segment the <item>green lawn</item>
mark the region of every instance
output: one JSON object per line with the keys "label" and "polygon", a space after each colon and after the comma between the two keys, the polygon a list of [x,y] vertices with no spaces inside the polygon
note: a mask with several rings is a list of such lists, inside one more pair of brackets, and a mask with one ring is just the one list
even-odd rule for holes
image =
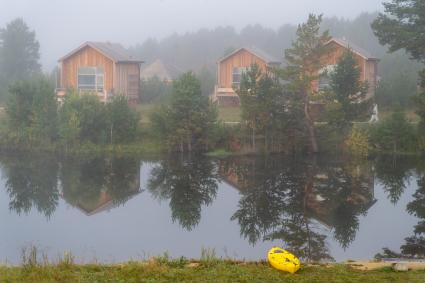
{"label": "green lawn", "polygon": [[219,107],[218,109],[219,115],[219,119],[226,122],[240,122],[241,120],[241,111],[240,107]]}
{"label": "green lawn", "polygon": [[[414,112],[416,111],[411,110],[409,111],[405,111],[406,116],[409,121],[413,123],[417,123],[420,121],[420,117]],[[394,111],[384,111],[386,110],[379,112],[379,116],[380,120],[384,120],[390,116]]]}
{"label": "green lawn", "polygon": [[[227,122],[238,122],[241,120],[240,117],[240,108],[238,107],[220,107],[218,108],[219,116],[219,120],[221,120]],[[135,105],[136,110],[140,113],[141,117],[141,123],[145,124],[150,122],[149,116],[154,110],[156,106],[157,105],[151,104],[140,104],[136,106]]]}
{"label": "green lawn", "polygon": [[[240,107],[218,107],[219,116],[219,120],[226,122],[241,122],[241,111]],[[140,113],[141,117],[141,123],[145,124],[150,122],[149,115],[153,112],[155,108],[155,104],[141,104],[136,106],[136,110]],[[406,115],[410,122],[415,123],[419,122],[420,118],[414,113],[413,109],[412,111],[405,111]],[[381,121],[387,119],[394,111],[384,111],[386,110],[380,112],[379,116]]]}
{"label": "green lawn", "polygon": [[65,264],[41,266],[7,267],[0,267],[0,282],[30,282],[34,283],[63,282],[124,282],[128,283],[135,282],[259,282],[345,282],[425,282],[425,271],[394,272],[390,269],[374,271],[358,271],[344,265],[314,266],[303,267],[298,273],[292,275],[275,270],[266,263],[236,263],[217,260],[213,261],[203,261],[196,263],[189,263],[183,260],[167,261],[150,260],[146,262],[135,262],[117,265],[101,265],[95,264],[83,265]]}
{"label": "green lawn", "polygon": [[150,117],[150,115],[154,110],[156,106],[157,105],[151,104],[137,104],[139,105],[135,106],[136,111],[139,112],[139,113],[141,117],[141,123],[144,124],[150,123],[149,115]]}

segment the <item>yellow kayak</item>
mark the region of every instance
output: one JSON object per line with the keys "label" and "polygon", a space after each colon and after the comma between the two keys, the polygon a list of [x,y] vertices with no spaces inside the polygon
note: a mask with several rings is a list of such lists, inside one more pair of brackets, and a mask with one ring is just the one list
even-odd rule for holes
{"label": "yellow kayak", "polygon": [[272,267],[276,269],[294,274],[296,272],[300,269],[300,260],[292,254],[281,248],[275,247],[268,251],[268,260]]}

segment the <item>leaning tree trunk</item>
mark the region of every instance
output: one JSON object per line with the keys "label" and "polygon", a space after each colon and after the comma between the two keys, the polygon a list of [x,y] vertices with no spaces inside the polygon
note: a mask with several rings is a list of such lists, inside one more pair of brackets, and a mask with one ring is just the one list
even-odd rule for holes
{"label": "leaning tree trunk", "polygon": [[313,119],[311,118],[309,104],[309,98],[307,92],[303,93],[304,99],[304,113],[308,130],[310,145],[310,149],[311,153],[318,153],[319,151],[316,134]]}

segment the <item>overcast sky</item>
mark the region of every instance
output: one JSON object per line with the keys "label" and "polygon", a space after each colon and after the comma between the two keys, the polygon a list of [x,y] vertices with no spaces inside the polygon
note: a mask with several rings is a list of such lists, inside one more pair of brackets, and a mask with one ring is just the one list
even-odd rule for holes
{"label": "overcast sky", "polygon": [[382,11],[382,0],[66,0],[0,0],[0,28],[16,17],[22,17],[32,29],[36,31],[38,39],[41,45],[42,63],[47,70],[55,65],[57,58],[84,42],[90,40],[108,41],[119,42],[126,46],[142,43],[148,37],[162,38],[175,32],[182,33],[189,31],[195,31],[201,28],[211,28],[230,25],[238,29],[248,24],[260,24],[267,27],[276,28],[286,23],[296,24],[304,21],[309,13],[322,13],[327,17],[335,16],[347,18],[352,18],[363,12]]}

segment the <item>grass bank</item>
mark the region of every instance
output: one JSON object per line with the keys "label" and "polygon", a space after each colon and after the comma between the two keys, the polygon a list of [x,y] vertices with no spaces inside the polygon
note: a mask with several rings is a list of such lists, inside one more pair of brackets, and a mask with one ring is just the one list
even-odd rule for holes
{"label": "grass bank", "polygon": [[21,145],[15,145],[8,143],[4,143],[0,142],[0,152],[8,152],[6,153],[14,152],[18,153],[22,152],[32,152],[54,154],[61,156],[102,156],[106,155],[123,156],[152,157],[151,156],[157,157],[166,153],[167,151],[162,145],[152,140],[145,140],[142,142],[129,144],[107,145],[101,145],[89,143],[85,143],[77,146],[66,148],[65,146],[58,144],[40,144],[31,146]]}
{"label": "grass bank", "polygon": [[60,263],[56,265],[41,265],[14,267],[0,267],[0,282],[30,282],[34,283],[43,282],[138,282],[345,282],[425,282],[425,271],[395,272],[389,269],[385,269],[373,271],[359,271],[343,264],[327,265],[305,266],[295,275],[287,274],[273,269],[265,262],[256,263],[236,262],[220,260],[207,260],[195,262],[189,262],[183,259],[173,260],[154,259],[144,262],[129,262],[124,264],[110,265],[91,264],[83,265],[76,265],[72,263]]}

